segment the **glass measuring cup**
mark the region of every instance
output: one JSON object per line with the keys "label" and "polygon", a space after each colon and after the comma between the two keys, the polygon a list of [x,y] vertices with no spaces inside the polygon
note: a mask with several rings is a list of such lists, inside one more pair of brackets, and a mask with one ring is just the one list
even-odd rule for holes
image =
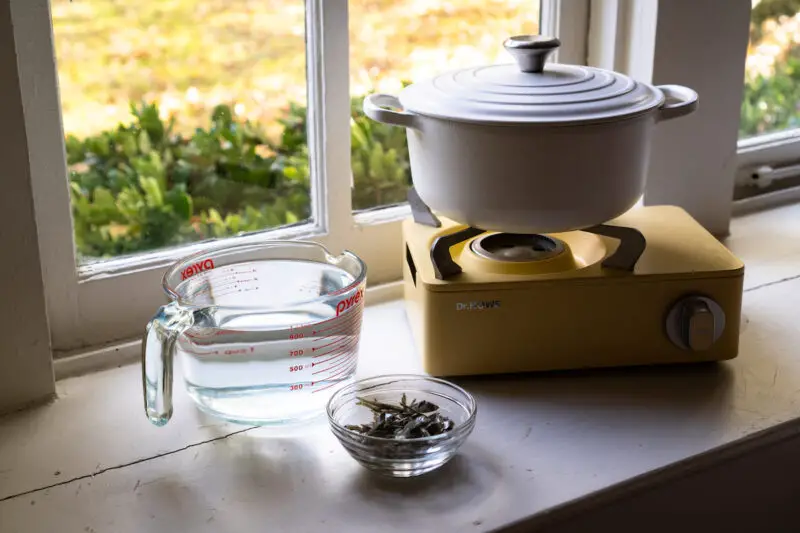
{"label": "glass measuring cup", "polygon": [[229,421],[250,424],[281,423],[323,414],[329,397],[342,386],[352,381],[356,369],[367,268],[358,257],[347,251],[334,257],[321,245],[310,242],[273,241],[256,244],[239,245],[194,254],[175,263],[164,275],[162,285],[171,302],[160,308],[146,328],[142,346],[143,383],[146,413],[151,422],[160,426],[166,424],[172,415],[173,358],[180,358],[187,392],[202,410]]}

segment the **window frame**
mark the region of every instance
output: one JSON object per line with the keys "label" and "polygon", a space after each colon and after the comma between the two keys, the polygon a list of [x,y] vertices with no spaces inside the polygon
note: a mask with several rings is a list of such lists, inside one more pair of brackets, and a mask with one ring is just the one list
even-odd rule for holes
{"label": "window frame", "polygon": [[[51,326],[51,339],[55,355],[135,338],[164,299],[160,282],[164,269],[178,258],[198,250],[219,248],[235,242],[255,242],[274,239],[308,239],[321,243],[334,253],[350,248],[368,263],[370,284],[380,284],[400,277],[400,262],[392,260],[400,251],[400,220],[406,212],[401,208],[390,208],[380,213],[351,214],[350,171],[349,90],[347,0],[307,0],[306,41],[309,113],[309,139],[312,174],[312,222],[218,241],[206,241],[144,254],[76,266],[76,256],[73,241],[66,166],[49,3],[45,0],[13,0],[16,35],[30,35],[26,47],[18,51],[23,91],[28,97],[24,104],[26,126],[33,141],[29,148],[38,230]],[[325,55],[336,57],[335,61],[325,61]]]}
{"label": "window frame", "polygon": [[[761,166],[768,166],[778,170],[792,167],[786,177],[800,177],[800,173],[796,169],[800,160],[800,127],[789,129],[779,130],[751,137],[737,140],[737,168],[735,182],[736,187],[752,187],[757,185],[752,176]],[[758,209],[800,199],[800,187],[791,187],[770,192],[758,194],[734,202],[734,213],[744,213],[754,209]]]}
{"label": "window frame", "polygon": [[[558,53],[561,62],[594,64],[628,73],[644,81],[683,83],[715,98],[702,100],[697,115],[658,128],[645,202],[681,205],[715,233],[726,233],[730,215],[747,31],[739,32],[740,24],[749,25],[749,8],[723,0],[541,0],[541,32],[559,35],[563,44]],[[164,298],[159,285],[164,267],[193,248],[223,246],[228,243],[204,243],[126,261],[111,261],[76,269],[63,138],[48,0],[10,0],[11,24],[17,51],[24,128],[28,141],[28,157],[37,227],[32,237],[39,243],[41,268],[50,323],[51,342],[55,355],[95,349],[109,342],[124,342],[135,337]],[[347,247],[367,260],[371,285],[399,279],[402,261],[400,220],[409,213],[405,206],[352,214],[349,115],[349,41],[347,0],[307,0],[308,75],[322,91],[309,90],[310,113],[321,112],[316,130],[310,131],[309,142],[321,153],[311,194],[318,200],[313,207],[315,226],[283,228],[276,231],[237,238],[242,240],[280,237],[313,238],[336,253]],[[718,22],[727,29],[714,35],[717,44],[709,50],[699,20],[686,25],[697,13],[714,9],[721,12]],[[717,54],[713,63],[726,74],[716,79],[706,73],[711,51]],[[694,145],[692,162],[678,156]],[[722,140],[710,148],[705,143],[709,134]],[[713,104],[720,97],[725,105]]]}
{"label": "window frame", "polygon": [[[758,187],[751,176],[764,166],[771,167],[776,171],[788,170],[791,178],[800,177],[800,172],[796,171],[800,158],[800,127],[761,135],[746,139],[739,140],[737,153],[735,187]],[[766,192],[758,191],[754,194],[745,198],[734,201],[732,210],[735,215],[742,215],[750,212],[795,202],[800,201],[800,186],[791,186]]]}
{"label": "window frame", "polygon": [[[349,248],[368,263],[370,286],[400,279],[401,275],[401,220],[410,213],[407,205],[357,213],[352,213],[349,114],[349,37],[347,0],[306,0],[306,43],[309,114],[309,142],[312,177],[312,222],[223,240],[209,241],[77,266],[72,231],[67,174],[49,1],[45,0],[11,0],[16,40],[25,42],[18,52],[22,88],[26,97],[23,104],[30,143],[31,174],[52,343],[55,356],[96,348],[104,344],[124,342],[138,337],[140,329],[164,300],[160,282],[164,269],[176,259],[197,250],[218,248],[235,242],[254,242],[270,239],[308,239],[324,244],[333,254]],[[588,1],[543,0],[542,10],[547,11],[553,32],[568,33],[559,26],[566,18],[557,16],[563,9],[567,18],[588,12]],[[580,34],[560,52],[573,61],[580,58],[583,46]]]}
{"label": "window frame", "polygon": [[4,72],[0,79],[0,120],[8,133],[0,144],[0,159],[4,163],[1,172],[3,192],[0,196],[0,209],[4,217],[4,223],[0,230],[0,248],[3,252],[0,262],[0,317],[5,332],[0,339],[0,413],[21,408],[32,402],[51,397],[55,391],[43,281],[41,273],[42,258],[37,237],[33,192],[30,181],[31,163],[28,154],[30,139],[25,127],[22,102],[27,97],[20,82],[19,48],[23,47],[13,29],[13,2],[2,2],[0,6],[0,68]]}
{"label": "window frame", "polygon": [[[700,0],[593,0],[589,38],[589,64],[624,72],[639,80],[656,84],[683,84],[696,90],[701,97],[698,111],[687,117],[659,125],[654,132],[644,201],[644,205],[667,204],[683,207],[709,231],[718,236],[728,235],[736,167],[738,132],[747,45],[749,38],[750,0]],[[715,20],[715,30],[712,36],[708,31],[707,20]]]}

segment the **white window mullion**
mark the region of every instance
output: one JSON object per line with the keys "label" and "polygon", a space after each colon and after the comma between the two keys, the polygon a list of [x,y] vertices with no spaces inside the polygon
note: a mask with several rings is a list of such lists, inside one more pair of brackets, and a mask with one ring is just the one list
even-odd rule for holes
{"label": "white window mullion", "polygon": [[322,222],[328,233],[329,244],[336,252],[346,243],[353,224],[351,191],[350,134],[349,53],[348,0],[310,0],[308,4],[310,39],[320,39],[321,47],[310,47],[308,53],[310,84],[310,94],[314,99],[313,113],[321,120],[312,120],[311,137],[317,148],[311,147],[318,160],[315,199],[318,205],[318,211],[324,218]]}
{"label": "white window mullion", "polygon": [[[0,147],[0,160],[3,166],[0,172],[3,188],[0,198],[0,211],[4,217],[0,235],[0,321],[3,325],[3,334],[0,338],[0,414],[52,396],[55,389],[54,385],[47,314],[46,289],[54,289],[53,279],[44,281],[43,270],[47,269],[46,261],[53,256],[41,240],[36,219],[44,214],[37,203],[41,198],[42,188],[31,184],[53,169],[36,157],[43,154],[35,150],[40,136],[44,135],[44,148],[49,147],[47,125],[36,122],[40,115],[37,106],[49,104],[46,94],[37,94],[37,80],[33,63],[40,60],[52,62],[50,30],[48,19],[49,6],[46,0],[0,2],[0,120],[5,132]],[[48,269],[44,276],[53,276],[53,269]],[[60,131],[56,123],[56,131],[51,133],[57,137]],[[64,206],[55,206],[60,213]]]}
{"label": "white window mullion", "polygon": [[76,331],[79,318],[78,285],[69,193],[57,77],[54,58],[50,5],[48,0],[12,0],[11,9],[16,40],[23,108],[25,119],[25,131],[29,139],[28,150],[42,268],[53,346],[66,342]]}
{"label": "white window mullion", "polygon": [[563,63],[585,65],[587,58],[587,36],[589,24],[589,16],[590,4],[589,0],[541,0],[540,33],[544,35],[554,36],[560,39],[561,45],[553,55],[553,61]]}
{"label": "white window mullion", "polygon": [[[318,193],[313,195],[319,204],[327,234],[319,239],[333,254],[348,249],[360,256],[368,265],[368,283],[372,285],[398,280],[402,274],[402,264],[400,219],[409,214],[408,206],[388,208],[354,216],[352,209],[352,192],[349,65],[349,24],[347,0],[309,0],[309,26],[318,22],[320,33],[310,29],[310,36],[321,38],[321,58],[319,52],[309,47],[310,92],[320,89],[320,98],[313,101],[322,103],[321,121],[317,121],[321,135],[309,134],[321,149],[316,150],[321,159],[317,178]],[[318,76],[311,72],[316,65],[320,66]],[[321,81],[315,88],[313,79]]]}
{"label": "white window mullion", "polygon": [[591,5],[588,38],[588,65],[624,73],[638,80],[649,83],[652,79],[652,74],[658,6],[658,0],[593,0]]}
{"label": "white window mullion", "polygon": [[[722,0],[659,1],[653,64],[653,84],[683,84],[699,93],[699,108],[692,115],[657,125],[654,137],[645,202],[649,204],[671,204],[683,207],[716,236],[728,234],[731,213],[739,123],[749,31],[751,2]],[[713,29],[709,32],[709,21],[713,21]]]}
{"label": "white window mullion", "polygon": [[[588,64],[623,72],[639,80],[656,84],[682,84],[699,93],[699,110],[690,116],[658,124],[654,133],[646,193],[644,197],[645,204],[669,204],[683,207],[711,232],[721,236],[727,233],[731,210],[738,130],[751,3],[747,1],[711,0],[592,0]],[[709,32],[709,21],[713,21],[713,31]]]}

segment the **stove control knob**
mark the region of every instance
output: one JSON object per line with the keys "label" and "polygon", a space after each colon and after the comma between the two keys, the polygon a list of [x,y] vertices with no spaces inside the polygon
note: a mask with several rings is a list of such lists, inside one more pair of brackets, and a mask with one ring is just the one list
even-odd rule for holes
{"label": "stove control knob", "polygon": [[725,315],[721,307],[712,299],[702,296],[689,296],[678,301],[668,313],[666,327],[668,336],[673,343],[684,349],[694,351],[704,351],[710,349],[722,334],[725,326]]}
{"label": "stove control knob", "polygon": [[700,351],[709,349],[716,339],[714,336],[714,316],[711,310],[707,304],[701,300],[697,300],[686,304],[683,310],[682,325],[682,335],[691,350]]}

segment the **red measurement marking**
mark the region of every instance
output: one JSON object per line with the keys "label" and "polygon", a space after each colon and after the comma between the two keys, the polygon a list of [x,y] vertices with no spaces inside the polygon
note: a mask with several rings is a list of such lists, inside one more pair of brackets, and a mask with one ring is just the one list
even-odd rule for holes
{"label": "red measurement marking", "polygon": [[317,358],[337,352],[351,345],[357,344],[358,340],[356,336],[345,341],[340,345],[332,349],[313,356],[312,357],[316,359]]}
{"label": "red measurement marking", "polygon": [[[357,350],[352,348],[344,349],[334,356],[327,359],[321,362],[312,363],[312,368],[316,366],[320,366],[334,360],[338,359],[343,360],[341,356],[346,356],[351,355],[357,353]],[[329,370],[335,367],[337,365],[335,364],[325,369],[323,369],[313,373],[316,374],[322,371]],[[344,357],[345,360],[348,357]]]}
{"label": "red measurement marking", "polygon": [[208,286],[207,282],[203,282],[207,284],[205,286],[201,285],[201,288],[195,290],[191,292],[190,293],[191,296],[196,297],[211,292],[212,288]]}
{"label": "red measurement marking", "polygon": [[217,289],[228,286],[237,282],[236,277],[234,276],[229,276],[212,278],[211,276],[208,276],[205,281],[212,284],[212,289]]}
{"label": "red measurement marking", "polygon": [[295,365],[289,367],[290,372],[295,372],[300,371],[304,369],[304,365]]}
{"label": "red measurement marking", "polygon": [[[340,314],[342,315],[335,316],[328,319],[317,322],[305,324],[297,327],[299,328],[301,327],[318,326],[322,324],[340,319],[344,314]],[[348,310],[346,314],[353,312],[362,306],[355,306]]]}
{"label": "red measurement marking", "polygon": [[332,337],[350,333],[351,332],[358,329],[361,325],[361,320],[359,319],[347,324],[343,324],[339,327],[333,328],[329,331],[324,336],[320,336],[314,339],[315,343],[317,341],[326,339]]}
{"label": "red measurement marking", "polygon": [[312,348],[312,351],[320,350],[321,349],[332,345],[338,343],[336,342],[340,342],[340,340],[336,340],[324,345],[322,345],[318,347]]}
{"label": "red measurement marking", "polygon": [[215,298],[219,298],[237,293],[242,292],[239,288],[234,290],[222,291],[216,291],[214,292],[214,296]]}
{"label": "red measurement marking", "polygon": [[336,385],[336,383],[333,383],[329,384],[324,387],[318,388],[312,391],[312,394],[318,392],[322,391]]}
{"label": "red measurement marking", "polygon": [[181,348],[182,351],[186,353],[197,355],[217,355],[220,353],[217,351],[206,351],[202,352],[194,351],[183,348]]}
{"label": "red measurement marking", "polygon": [[355,336],[352,331],[341,331],[334,335],[330,335],[321,340],[334,339],[327,344],[325,344],[311,348],[312,353],[318,351],[330,345],[331,344],[339,342],[340,340],[344,340],[343,337],[348,339]]}
{"label": "red measurement marking", "polygon": [[349,361],[350,362],[342,367],[335,373],[325,377],[325,380],[329,380],[351,370],[356,366],[357,362],[357,358],[354,358]]}
{"label": "red measurement marking", "polygon": [[304,350],[302,349],[298,349],[300,350],[289,350],[289,356],[292,357],[302,356],[304,354]]}
{"label": "red measurement marking", "polygon": [[217,329],[213,333],[199,334],[195,334],[188,332],[184,335],[191,338],[207,338],[234,334],[247,333],[251,333],[253,331],[243,330]]}
{"label": "red measurement marking", "polygon": [[340,345],[332,349],[311,357],[316,358],[320,357],[328,355],[339,352],[340,350],[345,349],[348,345],[348,343],[352,344],[356,344],[358,340],[351,340]]}
{"label": "red measurement marking", "polygon": [[348,350],[342,350],[340,351],[334,355],[322,361],[318,362],[313,362],[311,366],[313,367],[322,365],[328,362],[339,358],[343,355],[350,353],[350,351]]}
{"label": "red measurement marking", "polygon": [[302,390],[303,386],[303,384],[292,384],[294,385],[290,385],[290,389],[288,390],[293,391]]}
{"label": "red measurement marking", "polygon": [[312,334],[322,333],[323,332],[338,328],[343,324],[351,324],[361,319],[361,313],[347,313],[347,315],[343,315],[340,322],[338,322],[330,326],[312,331]]}
{"label": "red measurement marking", "polygon": [[[326,389],[331,387],[335,385],[337,385],[337,383],[331,383],[323,387],[319,388],[312,391],[312,393],[315,393]],[[329,379],[336,376],[335,375],[333,376],[329,376],[328,379]],[[355,366],[357,365],[353,365],[353,369]],[[348,369],[352,371],[352,368]],[[312,382],[313,386],[315,382]]]}
{"label": "red measurement marking", "polygon": [[[352,336],[354,330],[350,328],[346,328],[335,332],[323,337],[316,338],[311,342],[323,341],[331,339],[338,339],[342,337],[347,337]],[[316,347],[316,349],[319,349],[326,345],[320,345],[322,346]],[[337,342],[335,340],[331,342]],[[314,350],[314,348],[311,349]]]}
{"label": "red measurement marking", "polygon": [[334,352],[336,354],[321,361],[316,362],[316,361],[312,363],[312,367],[321,365],[327,362],[338,358],[342,355],[348,353],[355,343],[352,343],[351,346],[343,346],[339,349]]}
{"label": "red measurement marking", "polygon": [[317,372],[312,372],[312,376],[323,372],[327,372],[331,371],[335,369],[341,365],[350,361],[351,361],[352,356],[356,356],[355,352],[345,352],[349,354],[349,355],[343,358],[339,361],[327,368],[316,371]]}
{"label": "red measurement marking", "polygon": [[325,335],[315,338],[314,342],[339,335],[345,331],[349,331],[360,326],[361,322],[360,317],[359,319],[346,323],[340,324],[335,327]]}
{"label": "red measurement marking", "polygon": [[221,335],[230,335],[237,332],[233,330],[229,329],[221,329],[212,333],[208,333],[201,335],[194,333],[186,333],[186,337],[190,337],[193,339],[203,339],[211,337],[217,337]]}

